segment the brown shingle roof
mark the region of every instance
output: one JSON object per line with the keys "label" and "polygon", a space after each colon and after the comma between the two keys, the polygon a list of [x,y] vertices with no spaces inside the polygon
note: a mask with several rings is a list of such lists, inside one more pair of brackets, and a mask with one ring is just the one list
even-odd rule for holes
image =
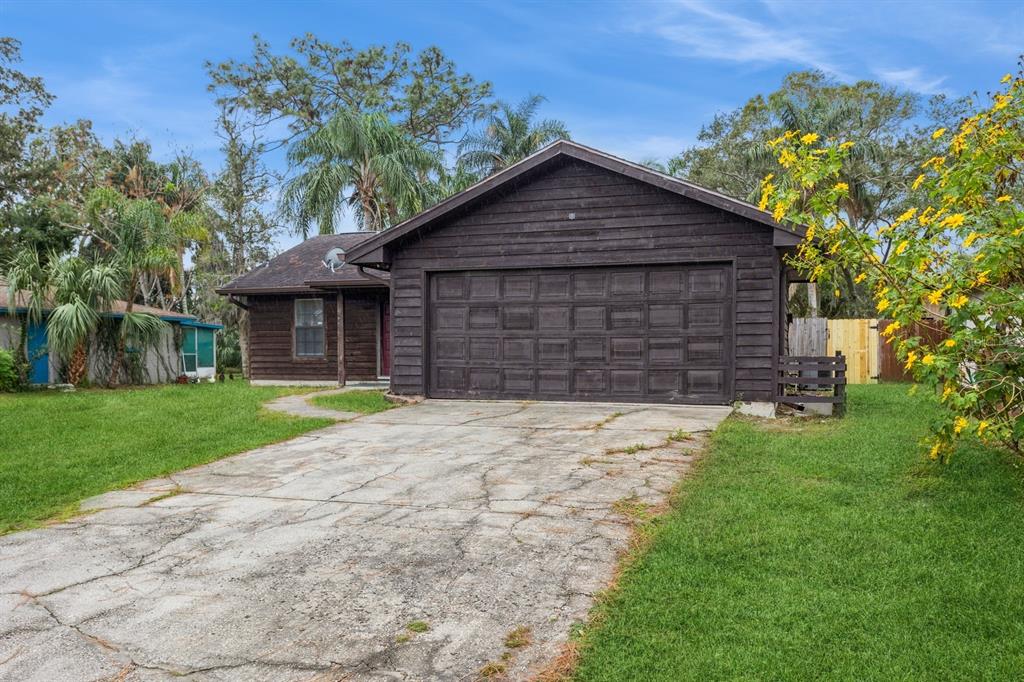
{"label": "brown shingle roof", "polygon": [[[370,232],[356,232],[313,237],[282,253],[263,265],[243,274],[216,291],[222,294],[270,293],[297,291],[308,291],[314,287],[384,285],[379,280],[362,274],[356,266],[346,263],[333,271],[322,262],[331,249],[339,247],[347,251],[374,235]],[[385,279],[389,276],[382,272],[378,275]]]}

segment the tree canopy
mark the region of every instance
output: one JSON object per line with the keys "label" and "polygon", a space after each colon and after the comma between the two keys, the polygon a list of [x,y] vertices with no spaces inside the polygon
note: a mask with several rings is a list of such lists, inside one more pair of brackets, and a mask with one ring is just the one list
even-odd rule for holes
{"label": "tree canopy", "polygon": [[[854,189],[846,179],[859,160],[855,152],[858,142],[805,129],[787,131],[769,143],[778,166],[762,180],[760,203],[779,219],[807,225],[807,234],[790,263],[826,287],[844,281],[850,271],[870,293],[875,314],[893,320],[882,331],[916,379],[931,390],[944,409],[944,417],[926,443],[932,459],[948,459],[958,439],[970,433],[1005,445],[1020,453],[1024,445],[1024,328],[1024,128],[1024,76],[1006,75],[988,102],[954,125],[938,127],[928,136],[938,148],[915,159],[914,176],[898,188],[907,201],[900,215],[866,226],[852,222],[847,204]],[[950,337],[937,343],[910,332],[919,326],[944,328]]]}
{"label": "tree canopy", "polygon": [[381,113],[424,146],[435,149],[458,142],[468,126],[488,113],[493,89],[488,81],[477,81],[471,74],[460,71],[455,64],[440,48],[432,46],[414,54],[409,43],[397,42],[391,46],[377,45],[358,50],[345,40],[335,43],[324,41],[311,34],[291,40],[291,54],[275,53],[268,42],[257,35],[253,37],[253,53],[249,61],[228,60],[220,63],[206,62],[211,90],[229,111],[246,110],[262,124],[286,123],[288,133],[276,141],[285,143],[317,128],[343,110],[351,114]]}
{"label": "tree canopy", "polygon": [[[699,133],[697,143],[669,161],[668,171],[702,185],[748,201],[758,201],[762,178],[776,167],[776,158],[768,142],[791,130],[814,131],[824,138],[839,137],[853,143],[840,172],[850,191],[841,200],[846,221],[855,231],[892,223],[903,211],[909,198],[909,182],[916,174],[916,161],[935,146],[929,132],[942,125],[952,125],[962,113],[967,103],[938,97],[926,103],[919,95],[871,81],[844,84],[817,71],[789,73],[779,89],[767,95],[756,95],[735,111],[717,114]],[[870,315],[870,296],[853,281],[853,274],[847,273],[821,298],[825,315]]]}
{"label": "tree canopy", "polygon": [[479,175],[493,174],[518,162],[551,143],[561,139],[570,139],[569,131],[562,121],[548,119],[544,120],[535,120],[537,109],[546,99],[539,95],[531,95],[514,106],[505,102],[498,102],[496,110],[490,114],[483,131],[470,133],[459,146],[459,166]]}

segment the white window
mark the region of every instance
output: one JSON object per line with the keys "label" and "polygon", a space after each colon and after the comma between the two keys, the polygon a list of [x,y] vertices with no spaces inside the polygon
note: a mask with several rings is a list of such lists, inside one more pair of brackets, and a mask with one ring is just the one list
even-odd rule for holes
{"label": "white window", "polygon": [[324,330],[323,299],[295,299],[295,355],[299,357],[324,357]]}

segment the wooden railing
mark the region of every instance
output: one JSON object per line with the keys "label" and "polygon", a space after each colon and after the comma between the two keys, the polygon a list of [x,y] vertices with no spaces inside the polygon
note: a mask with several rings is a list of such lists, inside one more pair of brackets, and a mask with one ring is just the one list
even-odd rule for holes
{"label": "wooden railing", "polygon": [[[839,351],[833,356],[779,356],[779,372],[776,402],[796,404],[817,403],[833,403],[833,415],[842,416],[845,412],[846,388],[847,381],[846,374],[847,367],[846,359]],[[808,390],[815,391],[808,394]]]}

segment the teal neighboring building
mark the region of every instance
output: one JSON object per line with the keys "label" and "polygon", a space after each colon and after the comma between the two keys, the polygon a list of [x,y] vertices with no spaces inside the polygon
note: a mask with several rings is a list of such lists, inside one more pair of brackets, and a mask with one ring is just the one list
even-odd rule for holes
{"label": "teal neighboring building", "polygon": [[[168,383],[177,381],[184,376],[191,380],[213,381],[216,375],[217,359],[217,333],[224,328],[220,324],[204,322],[194,316],[135,304],[132,311],[152,314],[168,323],[157,342],[152,346],[140,349],[132,348],[127,349],[138,372],[137,379],[145,383]],[[28,323],[23,298],[16,296],[12,307],[7,295],[6,286],[0,280],[0,348],[15,350],[19,348],[22,325],[27,323],[26,335],[26,355],[30,365],[29,379],[32,384],[44,385],[62,382],[59,363],[49,352],[46,325],[47,310],[41,323]],[[89,381],[104,382],[110,358],[97,357],[91,353],[89,365]],[[117,318],[123,316],[126,304],[119,300],[106,317]]]}

